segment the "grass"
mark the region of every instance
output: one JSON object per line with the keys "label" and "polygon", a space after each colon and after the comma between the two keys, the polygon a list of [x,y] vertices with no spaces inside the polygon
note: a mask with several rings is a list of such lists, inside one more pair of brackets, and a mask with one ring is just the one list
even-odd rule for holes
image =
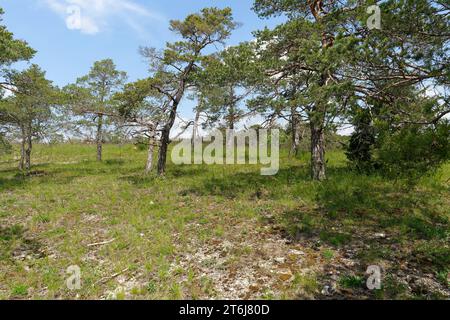
{"label": "grass", "polygon": [[345,276],[339,279],[339,285],[340,285],[345,288],[360,288],[364,285],[365,281],[362,277],[358,276]]}
{"label": "grass", "polygon": [[[377,176],[367,176],[348,171],[343,151],[327,153],[329,180],[320,184],[309,179],[308,154],[302,154],[296,159],[289,159],[283,149],[280,173],[272,178],[259,175],[259,166],[185,166],[169,165],[166,178],[142,175],[146,152],[131,145],[105,145],[103,163],[96,163],[94,145],[36,145],[33,151],[33,174],[26,178],[16,170],[16,153],[0,157],[0,298],[29,299],[77,298],[82,299],[168,299],[243,298],[288,299],[321,297],[321,288],[331,281],[337,282],[337,290],[346,289],[339,294],[354,298],[412,298],[445,297],[449,292],[447,276],[450,264],[450,196],[449,192],[450,164],[446,165],[433,176],[423,178],[414,189],[401,181],[392,182]],[[366,267],[373,264],[383,266],[383,291],[371,292],[364,288]],[[67,267],[77,264],[81,269],[81,290],[71,291],[65,286]],[[436,284],[427,291],[415,289],[414,280],[425,276]],[[330,279],[330,274],[340,274],[336,280]]]}

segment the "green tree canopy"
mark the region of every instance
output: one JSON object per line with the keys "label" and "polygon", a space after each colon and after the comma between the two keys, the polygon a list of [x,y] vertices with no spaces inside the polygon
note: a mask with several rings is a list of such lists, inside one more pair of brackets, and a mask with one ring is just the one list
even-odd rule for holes
{"label": "green tree canopy", "polygon": [[[255,0],[254,10],[263,18],[281,15],[286,16],[286,21],[272,30],[266,29],[256,33],[262,58],[266,62],[267,80],[260,97],[259,106],[268,101],[268,105],[276,109],[283,109],[289,104],[299,108],[311,126],[312,175],[314,179],[323,179],[325,175],[325,150],[323,131],[340,120],[353,117],[354,111],[360,108],[369,109],[372,115],[379,114],[378,110],[382,105],[384,116],[389,115],[393,122],[420,121],[430,123],[445,116],[448,112],[448,47],[449,33],[448,7],[443,1],[417,0],[393,0],[378,2],[374,1],[282,0]],[[439,88],[431,113],[416,105],[425,88]],[[370,17],[367,10],[372,4],[378,4],[381,14],[381,29],[369,28],[368,21]],[[420,98],[424,106],[431,107],[426,99]]]}
{"label": "green tree canopy", "polygon": [[39,66],[34,64],[29,68],[21,72],[17,71],[10,72],[8,80],[14,84],[15,90],[14,95],[7,98],[0,105],[0,114],[4,124],[8,126],[18,134],[21,140],[21,158],[19,166],[22,169],[30,170],[31,162],[32,140],[42,138],[52,123],[52,107],[59,103],[59,95],[56,87],[53,86],[51,81],[45,78],[45,72],[41,70]]}
{"label": "green tree canopy", "polygon": [[141,48],[142,55],[149,60],[151,76],[150,81],[151,88],[163,95],[167,101],[167,120],[162,130],[158,164],[158,174],[163,175],[165,171],[167,151],[170,140],[170,133],[175,121],[179,104],[183,98],[187,89],[195,86],[195,74],[200,68],[205,55],[204,51],[208,48],[218,44],[224,44],[236,25],[233,19],[231,9],[203,8],[201,12],[189,15],[183,21],[177,20],[170,21],[170,30],[182,38],[181,40],[167,44],[165,50],[159,51],[154,48]]}
{"label": "green tree canopy", "polygon": [[243,103],[254,91],[262,76],[261,69],[255,57],[255,45],[252,43],[242,43],[236,46],[229,47],[217,54],[212,55],[204,59],[202,72],[198,74],[198,84],[197,89],[204,102],[203,110],[208,114],[208,121],[211,125],[222,119],[227,128],[234,129],[236,123],[249,114]]}
{"label": "green tree canopy", "polygon": [[126,72],[117,70],[116,66],[111,59],[107,59],[95,62],[88,74],[78,79],[75,84],[67,86],[64,90],[66,94],[67,104],[72,114],[84,117],[81,123],[88,127],[95,126],[96,133],[97,153],[97,160],[102,161],[102,148],[104,136],[104,130],[115,115],[113,96],[122,89],[127,78]]}
{"label": "green tree canopy", "polygon": [[[2,16],[4,12],[2,8],[0,8],[0,72],[0,76],[4,76],[3,68],[10,66],[13,63],[24,60],[28,60],[32,58],[36,51],[29,47],[25,41],[15,39],[13,33],[7,30],[6,26],[2,25]],[[0,78],[0,87],[5,87],[10,88],[5,80]]]}

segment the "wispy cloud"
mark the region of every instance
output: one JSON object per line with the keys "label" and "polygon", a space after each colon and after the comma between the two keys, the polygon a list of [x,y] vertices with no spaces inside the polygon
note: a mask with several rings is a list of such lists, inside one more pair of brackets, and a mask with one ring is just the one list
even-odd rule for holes
{"label": "wispy cloud", "polygon": [[137,32],[142,33],[144,29],[144,25],[149,22],[165,22],[166,20],[164,16],[136,3],[132,0],[43,0],[46,5],[53,11],[59,15],[65,20],[66,24],[69,29],[76,29],[86,34],[96,34],[105,30],[111,23],[113,19],[119,19]]}

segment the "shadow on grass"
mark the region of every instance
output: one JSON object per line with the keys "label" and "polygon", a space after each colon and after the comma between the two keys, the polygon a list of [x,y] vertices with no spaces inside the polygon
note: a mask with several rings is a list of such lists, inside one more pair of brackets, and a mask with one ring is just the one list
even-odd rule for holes
{"label": "shadow on grass", "polygon": [[[299,234],[318,236],[324,241],[334,245],[350,243],[354,229],[361,230],[371,229],[372,233],[382,233],[388,231],[399,234],[410,239],[444,239],[450,237],[450,219],[435,201],[437,195],[429,190],[407,190],[402,186],[375,176],[366,176],[348,172],[344,175],[339,173],[330,175],[330,179],[316,186],[316,193],[315,200],[317,208],[300,207],[297,211],[287,211],[282,218],[283,222],[292,238],[299,238]],[[335,226],[340,232],[330,232],[330,226]]]}
{"label": "shadow on grass", "polygon": [[3,191],[26,187],[30,182],[44,184],[50,183],[53,184],[70,184],[74,179],[92,176],[134,174],[140,171],[139,167],[126,166],[125,160],[107,160],[101,163],[94,161],[85,161],[74,164],[58,164],[56,165],[48,163],[40,164],[33,167],[31,172],[27,175],[15,168],[5,169],[0,172],[5,177],[0,177],[0,191]]}
{"label": "shadow on grass", "polygon": [[22,226],[18,225],[14,225],[9,227],[0,227],[0,258],[3,260],[10,259],[14,257],[21,258],[28,256],[32,256],[35,258],[40,258],[44,256],[42,249],[42,245],[36,240],[27,238],[25,234],[26,230]]}
{"label": "shadow on grass", "polygon": [[226,198],[233,199],[239,197],[263,199],[278,199],[284,196],[282,187],[291,187],[296,184],[301,183],[305,183],[308,181],[309,173],[306,167],[302,166],[292,166],[292,167],[280,169],[277,175],[273,176],[263,176],[259,174],[259,170],[248,172],[244,172],[224,173],[220,171],[207,173],[202,176],[202,171],[196,174],[200,177],[192,187],[181,192],[185,195],[192,194],[199,196],[222,196]]}
{"label": "shadow on grass", "polygon": [[5,191],[20,188],[27,182],[27,178],[25,176],[21,175],[17,175],[12,178],[0,178],[0,191]]}
{"label": "shadow on grass", "polygon": [[151,174],[145,175],[142,171],[140,172],[136,172],[132,174],[128,175],[124,175],[120,177],[121,180],[126,181],[138,187],[145,187],[149,186],[155,182],[158,178],[155,174]]}
{"label": "shadow on grass", "polygon": [[126,162],[125,160],[121,159],[107,159],[109,160],[105,160],[104,163],[109,166],[123,166]]}
{"label": "shadow on grass", "polygon": [[[176,179],[181,179],[188,178],[203,181],[205,176],[209,175],[208,168],[202,165],[180,165],[176,166],[170,166],[167,171],[165,177],[159,177],[154,171],[146,175],[143,168],[139,168],[130,172],[131,174],[122,175],[121,179],[130,182],[134,185],[140,187],[146,187],[150,185],[159,179],[164,180],[170,181]],[[190,192],[186,192],[187,195]]]}
{"label": "shadow on grass", "polygon": [[[412,277],[422,277],[423,274],[434,275],[436,279],[446,287],[446,278],[450,268],[450,218],[445,208],[444,194],[436,193],[435,189],[427,189],[422,186],[408,190],[403,185],[390,182],[379,177],[358,175],[349,172],[345,176],[338,174],[330,176],[329,180],[316,186],[316,206],[299,205],[296,209],[287,210],[277,218],[276,229],[291,242],[298,242],[322,250],[328,246],[344,255],[344,257],[359,262],[351,267],[344,266],[334,261],[329,263],[332,270],[338,265],[341,275],[339,279],[341,287],[349,287],[344,278],[353,279],[364,278],[367,266],[372,265],[384,265],[387,269],[383,271],[386,275],[382,290],[376,293],[382,297],[390,299],[399,297],[406,292],[396,276],[389,280],[389,277],[406,268]],[[375,293],[369,292],[359,284],[351,290],[377,298]],[[318,276],[328,282],[329,275],[325,271]]]}

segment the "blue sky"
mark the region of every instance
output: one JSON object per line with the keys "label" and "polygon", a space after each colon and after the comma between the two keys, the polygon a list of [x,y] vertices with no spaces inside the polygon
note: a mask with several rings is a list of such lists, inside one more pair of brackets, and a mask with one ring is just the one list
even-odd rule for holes
{"label": "blue sky", "polygon": [[[106,58],[112,58],[120,69],[128,72],[130,81],[147,76],[145,63],[138,53],[139,46],[145,45],[163,48],[166,42],[176,39],[168,29],[169,19],[183,19],[188,14],[209,6],[232,7],[235,19],[243,24],[233,35],[228,44],[235,44],[252,38],[251,32],[266,25],[271,26],[276,24],[276,20],[260,20],[251,9],[253,0],[156,0],[152,1],[136,0],[0,0],[0,5],[5,10],[4,23],[19,38],[26,40],[38,53],[32,62],[39,64],[47,73],[47,77],[61,86],[74,81],[78,77],[86,74],[94,61]],[[68,29],[74,25],[67,25],[68,13],[74,4],[80,8],[81,24],[75,29]]]}
{"label": "blue sky", "polygon": [[[16,37],[27,41],[38,52],[32,62],[41,66],[47,73],[47,78],[53,81],[56,85],[61,86],[72,83],[79,77],[87,74],[94,61],[112,57],[119,70],[127,71],[130,81],[148,76],[146,63],[138,52],[140,46],[164,47],[166,42],[178,39],[168,29],[169,21],[173,19],[182,19],[191,13],[197,12],[204,7],[231,7],[236,21],[242,24],[233,34],[227,43],[228,46],[252,39],[252,31],[264,28],[265,26],[272,27],[278,23],[277,19],[261,20],[251,9],[254,0],[155,0],[151,1],[137,0],[0,0],[0,6],[6,11],[2,21]],[[188,119],[193,118],[194,101],[184,99],[179,111],[181,117]],[[74,9],[79,10],[81,19],[77,25],[73,25]],[[21,62],[16,68],[25,67]],[[260,120],[250,119],[251,123]]]}
{"label": "blue sky", "polygon": [[[73,82],[79,77],[87,74],[94,61],[112,57],[119,69],[128,72],[130,82],[148,76],[146,63],[138,53],[139,46],[164,47],[166,42],[177,39],[168,29],[169,21],[173,19],[182,19],[191,13],[196,12],[205,7],[231,7],[236,21],[242,24],[233,34],[227,44],[231,45],[252,39],[252,32],[267,26],[271,28],[280,23],[281,19],[262,20],[251,10],[253,0],[133,0],[0,0],[0,5],[5,11],[3,23],[19,38],[25,40],[38,51],[32,62],[41,66],[47,73],[47,77],[60,87]],[[185,99],[178,113],[185,119],[192,119],[195,102]],[[74,26],[70,17],[74,6],[80,9],[81,24]],[[257,117],[245,120],[246,126],[256,123],[261,120]],[[23,67],[20,63],[18,68]]]}

